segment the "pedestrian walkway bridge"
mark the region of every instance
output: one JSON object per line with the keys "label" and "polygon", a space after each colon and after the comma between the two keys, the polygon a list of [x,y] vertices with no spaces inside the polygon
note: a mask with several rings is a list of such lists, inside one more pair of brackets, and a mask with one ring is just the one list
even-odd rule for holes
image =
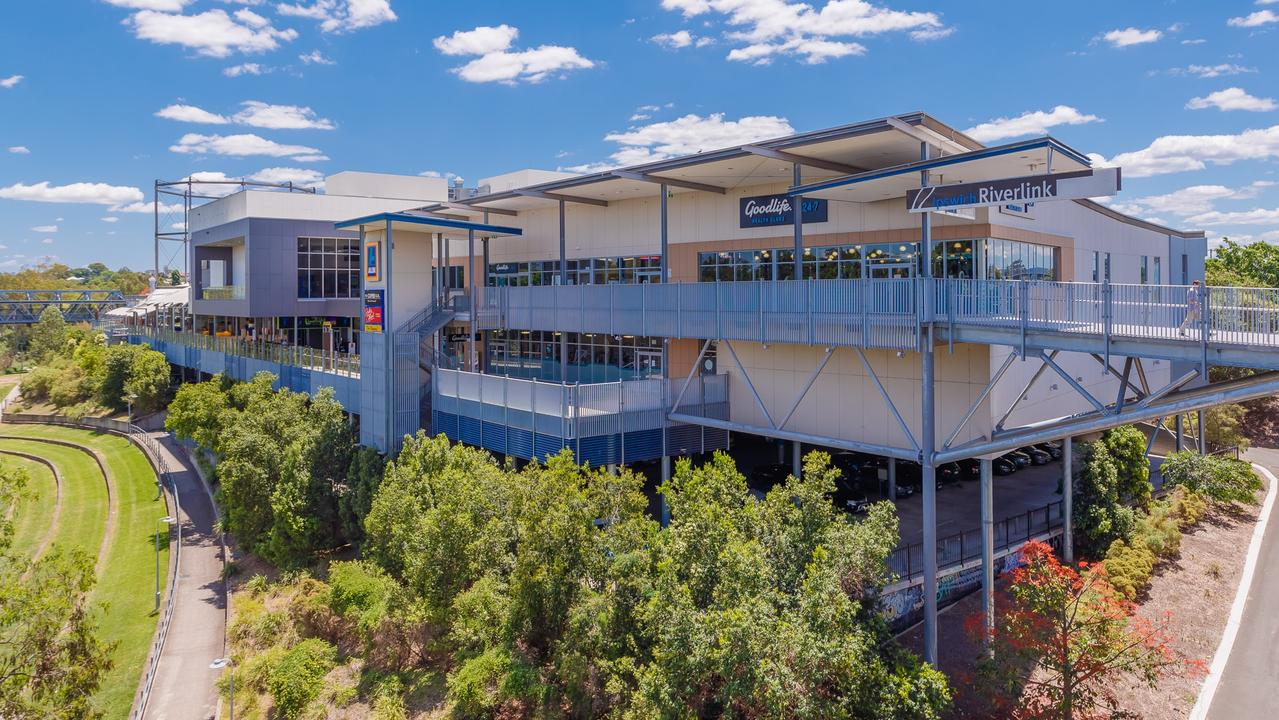
{"label": "pedestrian walkway bridge", "polygon": [[1008,345],[1030,350],[1056,350],[1124,355],[1279,370],[1279,289],[1218,287],[1201,289],[1198,317],[1188,316],[1188,286],[1000,280],[901,278],[485,288],[477,305],[476,320],[480,329],[538,330],[910,350],[920,348],[925,325],[933,326],[935,342],[968,342]]}
{"label": "pedestrian walkway bridge", "polygon": [[74,289],[46,290],[8,289],[0,291],[0,325],[29,325],[37,323],[41,314],[47,307],[57,307],[62,314],[65,321],[72,323],[97,323],[108,310],[125,306],[127,302],[121,290],[100,290]]}

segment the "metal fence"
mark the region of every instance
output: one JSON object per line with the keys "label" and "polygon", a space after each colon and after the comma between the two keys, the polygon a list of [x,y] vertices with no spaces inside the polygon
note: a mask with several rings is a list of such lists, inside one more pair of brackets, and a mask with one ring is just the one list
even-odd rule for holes
{"label": "metal fence", "polygon": [[[1035,537],[1062,526],[1062,502],[1061,500],[1008,517],[994,523],[994,553],[998,554],[1016,547]],[[940,538],[937,542],[938,568],[961,564],[981,557],[981,529],[974,529]],[[912,580],[923,575],[923,543],[915,543],[895,549],[887,561],[890,568],[902,580]]]}
{"label": "metal fence", "polygon": [[360,377],[360,357],[358,353],[319,349],[302,346],[286,345],[259,340],[251,340],[238,337],[220,337],[144,327],[129,329],[129,334],[150,338],[158,341],[219,352],[230,355],[255,359],[350,377]]}
{"label": "metal fence", "polygon": [[1105,337],[1170,340],[1225,345],[1279,347],[1279,288],[1201,287],[1192,301],[1190,286],[941,278],[823,280],[631,284],[484,288],[477,302],[476,318],[482,329],[552,330],[589,333],[908,349],[918,346],[920,323],[930,321],[958,326],[1049,331]]}

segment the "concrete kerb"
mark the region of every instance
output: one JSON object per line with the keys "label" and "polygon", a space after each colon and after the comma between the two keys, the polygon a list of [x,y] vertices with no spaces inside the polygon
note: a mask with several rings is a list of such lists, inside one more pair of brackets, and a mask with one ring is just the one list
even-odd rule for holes
{"label": "concrete kerb", "polygon": [[1223,634],[1196,702],[1189,716],[1189,720],[1205,720],[1229,659],[1242,620],[1269,517],[1275,503],[1277,479],[1267,468],[1254,463],[1252,467],[1267,478],[1269,485],[1266,497],[1249,545],[1244,568]]}
{"label": "concrete kerb", "polygon": [[7,455],[21,458],[44,465],[49,469],[54,479],[56,492],[55,505],[51,523],[45,537],[42,541],[40,546],[31,557],[32,561],[38,560],[44,554],[56,533],[61,511],[63,483],[60,472],[56,466],[48,459],[21,451],[0,449],[0,455]]}
{"label": "concrete kerb", "polygon": [[[141,451],[156,475],[157,483],[166,506],[166,512],[178,519],[178,536],[174,551],[170,553],[167,582],[161,602],[163,613],[158,621],[144,669],[129,718],[141,718],[145,712],[151,682],[154,677],[157,659],[162,651],[172,613],[172,599],[176,587],[181,551],[181,526],[183,514],[175,492],[163,482],[168,471],[162,460],[154,455],[152,449],[129,432],[122,431],[109,425],[77,422],[64,417],[14,413],[0,417],[0,421],[16,424],[41,424],[70,427],[114,434],[126,438]],[[97,450],[61,440],[0,435],[0,439],[31,440],[78,449],[93,456],[106,480],[112,502],[110,506],[108,531],[104,538],[98,561],[99,566],[105,558],[105,551],[114,532],[115,513],[113,483],[104,459]],[[95,566],[95,574],[101,568]]]}

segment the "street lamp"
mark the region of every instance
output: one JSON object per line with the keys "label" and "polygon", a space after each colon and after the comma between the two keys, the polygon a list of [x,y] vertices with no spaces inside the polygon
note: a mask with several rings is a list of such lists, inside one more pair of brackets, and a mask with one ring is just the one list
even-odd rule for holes
{"label": "street lamp", "polygon": [[215,670],[220,670],[225,668],[229,670],[229,692],[230,698],[228,706],[229,710],[229,720],[234,720],[234,667],[229,657],[224,657],[213,660],[208,667]]}
{"label": "street lamp", "polygon": [[161,595],[160,584],[160,524],[164,524],[166,528],[177,521],[173,516],[165,516],[158,519],[155,541],[155,612],[159,612]]}
{"label": "street lamp", "polygon": [[129,393],[122,398],[126,400],[128,411],[128,424],[129,428],[132,428],[132,403],[137,400],[138,396],[134,393]]}

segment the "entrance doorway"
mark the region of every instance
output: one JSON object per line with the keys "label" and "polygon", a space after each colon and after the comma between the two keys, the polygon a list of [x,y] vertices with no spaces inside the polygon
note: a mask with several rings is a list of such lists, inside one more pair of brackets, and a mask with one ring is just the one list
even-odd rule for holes
{"label": "entrance doorway", "polygon": [[889,264],[869,265],[870,279],[913,278],[915,274],[915,265],[911,263],[889,263]]}

